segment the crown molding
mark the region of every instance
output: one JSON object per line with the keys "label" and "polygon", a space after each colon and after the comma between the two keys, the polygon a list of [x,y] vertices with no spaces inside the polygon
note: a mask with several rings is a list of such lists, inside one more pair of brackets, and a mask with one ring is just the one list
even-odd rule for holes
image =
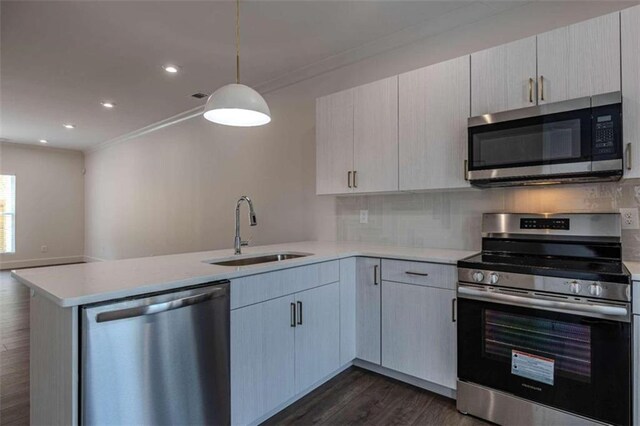
{"label": "crown molding", "polygon": [[114,145],[116,145],[144,135],[173,125],[201,115],[204,111],[204,104],[173,116],[154,123],[144,127],[125,134],[97,144],[85,149],[84,152],[88,153],[98,151]]}

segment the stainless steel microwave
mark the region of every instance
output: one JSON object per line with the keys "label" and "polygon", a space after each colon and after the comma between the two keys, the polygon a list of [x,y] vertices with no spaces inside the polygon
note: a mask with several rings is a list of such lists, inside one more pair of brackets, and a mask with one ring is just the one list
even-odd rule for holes
{"label": "stainless steel microwave", "polygon": [[467,176],[472,186],[483,187],[550,184],[557,183],[619,180],[623,173],[622,113],[621,92],[605,94],[474,117],[468,119],[468,143]]}

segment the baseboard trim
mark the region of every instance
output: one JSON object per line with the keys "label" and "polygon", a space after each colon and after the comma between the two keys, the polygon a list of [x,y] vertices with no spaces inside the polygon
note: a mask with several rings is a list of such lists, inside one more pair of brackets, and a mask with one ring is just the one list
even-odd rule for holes
{"label": "baseboard trim", "polygon": [[107,260],[108,259],[104,259],[85,255],[84,257],[84,261],[87,263],[96,262],[103,262]]}
{"label": "baseboard trim", "polygon": [[[266,414],[257,419],[249,425],[257,425],[267,420],[278,413],[316,389],[325,383],[349,368],[354,364],[350,362],[346,364],[308,388],[301,392],[282,404],[281,404]],[[232,421],[233,424],[233,418]]]}
{"label": "baseboard trim", "polygon": [[353,365],[379,374],[389,377],[438,394],[455,400],[457,395],[456,390],[434,383],[417,378],[385,367],[358,359],[354,359]]}
{"label": "baseboard trim", "polygon": [[10,261],[4,261],[0,262],[0,270],[18,269],[25,268],[48,266],[52,266],[64,264],[77,263],[81,263],[85,261],[85,256],[79,255],[77,256],[59,257],[51,258],[33,259]]}

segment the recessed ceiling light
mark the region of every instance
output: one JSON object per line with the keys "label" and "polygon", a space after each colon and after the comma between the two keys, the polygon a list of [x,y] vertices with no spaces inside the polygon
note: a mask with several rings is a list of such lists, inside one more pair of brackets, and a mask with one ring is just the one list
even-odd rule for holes
{"label": "recessed ceiling light", "polygon": [[114,108],[115,104],[115,103],[107,101],[102,101],[101,104],[104,107],[108,109],[110,109]]}
{"label": "recessed ceiling light", "polygon": [[39,142],[43,144],[47,144],[49,142],[45,139],[40,139]]}
{"label": "recessed ceiling light", "polygon": [[62,125],[67,129],[74,129],[75,127],[75,125],[73,124],[67,123]]}
{"label": "recessed ceiling light", "polygon": [[163,66],[163,68],[164,70],[169,73],[176,73],[178,72],[180,67],[175,65],[169,64],[167,64]]}

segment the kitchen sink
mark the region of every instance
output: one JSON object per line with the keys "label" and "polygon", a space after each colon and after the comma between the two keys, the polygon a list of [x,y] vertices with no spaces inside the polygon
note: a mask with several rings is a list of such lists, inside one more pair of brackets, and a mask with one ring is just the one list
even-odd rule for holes
{"label": "kitchen sink", "polygon": [[283,253],[267,254],[249,256],[244,256],[236,258],[230,258],[206,261],[206,263],[223,266],[245,266],[272,262],[276,262],[309,256],[312,254],[310,253],[298,253],[287,252]]}

